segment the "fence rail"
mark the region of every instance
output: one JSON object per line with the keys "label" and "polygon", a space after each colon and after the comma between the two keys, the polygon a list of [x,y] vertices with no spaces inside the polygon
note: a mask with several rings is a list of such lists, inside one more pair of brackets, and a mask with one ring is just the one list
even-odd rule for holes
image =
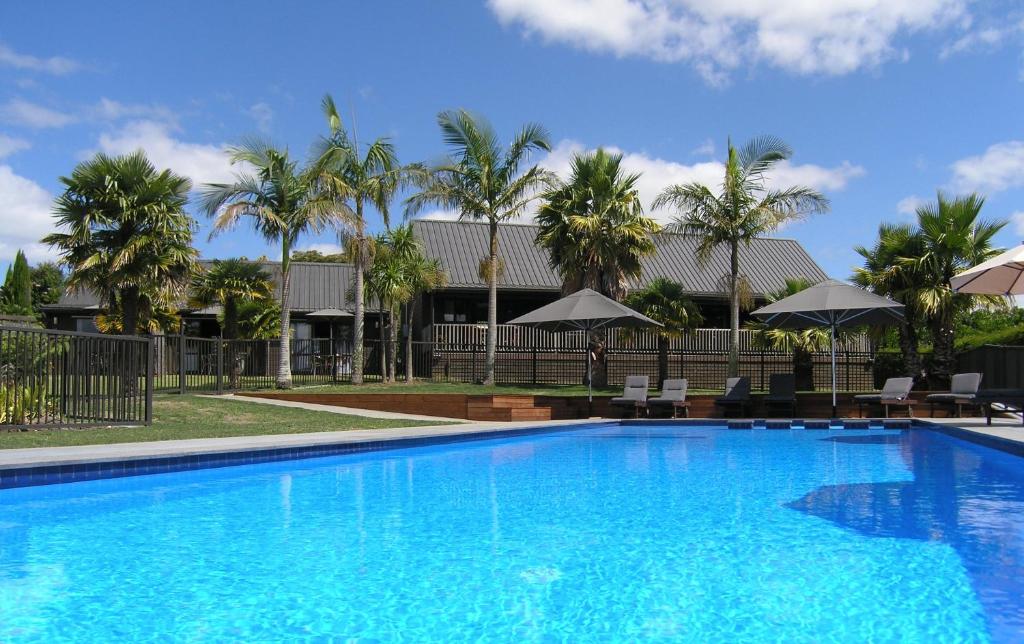
{"label": "fence rail", "polygon": [[57,426],[85,426],[127,424],[150,424],[152,416],[152,344],[148,338],[113,336],[18,327],[0,326],[0,428],[23,428]]}

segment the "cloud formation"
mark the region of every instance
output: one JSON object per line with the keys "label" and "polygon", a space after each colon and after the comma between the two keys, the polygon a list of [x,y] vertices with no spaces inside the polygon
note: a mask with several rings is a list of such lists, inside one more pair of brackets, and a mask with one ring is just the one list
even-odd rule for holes
{"label": "cloud formation", "polygon": [[53,219],[51,213],[53,197],[49,192],[31,180],[16,174],[9,165],[0,165],[0,262],[12,261],[18,249],[23,250],[32,263],[52,259],[57,255],[47,246],[39,243],[39,239],[54,230]]}
{"label": "cloud formation", "polygon": [[503,24],[520,26],[529,34],[589,51],[608,52],[621,57],[642,57],[664,62],[689,62],[710,84],[725,83],[730,72],[749,62],[760,62],[795,73],[839,75],[877,66],[890,59],[904,59],[909,55],[899,41],[910,33],[938,28],[966,20],[967,0],[832,0],[815,2],[804,0],[562,0],[488,0],[489,7]]}
{"label": "cloud formation", "polygon": [[0,43],[0,65],[26,71],[41,72],[56,75],[64,75],[77,71],[83,67],[80,63],[69,58],[58,56],[43,58],[17,52],[7,45]]}
{"label": "cloud formation", "polygon": [[952,164],[952,188],[957,191],[964,192],[974,191],[986,194],[991,194],[1014,188],[1024,187],[1024,141],[1012,140],[991,145],[981,154],[960,159]]}
{"label": "cloud formation", "polygon": [[19,98],[15,98],[8,101],[0,106],[0,121],[15,125],[38,129],[63,127],[75,121],[75,117]]}
{"label": "cloud formation", "polygon": [[27,140],[11,137],[0,133],[0,159],[4,158],[20,151],[30,149],[31,145]]}

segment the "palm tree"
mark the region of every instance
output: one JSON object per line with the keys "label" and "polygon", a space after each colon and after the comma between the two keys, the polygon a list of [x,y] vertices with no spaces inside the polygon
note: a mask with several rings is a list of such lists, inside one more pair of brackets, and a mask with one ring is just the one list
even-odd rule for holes
{"label": "palm tree", "polygon": [[346,252],[353,262],[355,271],[353,333],[353,353],[352,384],[363,383],[364,358],[363,354],[365,315],[365,274],[371,261],[370,240],[366,232],[365,205],[372,205],[381,215],[386,229],[390,229],[390,202],[406,178],[406,169],[401,167],[393,144],[387,138],[377,138],[364,151],[360,151],[354,128],[351,134],[346,130],[332,97],[328,94],[322,99],[322,109],[328,121],[330,134],[320,142],[318,153],[324,181],[336,194],[353,202],[352,231]]}
{"label": "palm tree", "polygon": [[792,149],[779,139],[767,136],[753,139],[739,150],[728,144],[728,154],[722,187],[716,192],[707,186],[696,183],[671,185],[663,190],[653,204],[654,209],[670,206],[677,210],[678,216],[673,225],[673,230],[699,237],[698,260],[704,264],[709,260],[715,248],[721,245],[728,247],[730,269],[727,277],[730,306],[730,345],[728,371],[730,376],[738,376],[740,304],[745,287],[739,260],[739,247],[755,238],[773,232],[783,223],[809,214],[826,212],[830,204],[823,195],[809,187],[793,186],[780,189],[767,188],[766,175],[776,164],[792,157]]}
{"label": "palm tree", "polygon": [[78,165],[70,176],[59,179],[66,188],[53,205],[58,225],[64,231],[47,235],[42,241],[59,249],[62,263],[71,269],[67,284],[70,289],[88,289],[99,295],[107,307],[117,305],[123,316],[122,332],[135,335],[140,326],[146,327],[144,301],[162,301],[180,295],[186,287],[196,264],[197,253],[192,246],[193,219],[184,212],[191,185],[190,180],[168,170],[158,171],[141,150],[128,155],[113,157],[101,153]]}
{"label": "palm tree", "polygon": [[248,164],[254,171],[250,174],[239,174],[232,184],[206,184],[202,194],[202,207],[209,217],[216,217],[211,237],[234,226],[243,217],[250,218],[256,231],[269,242],[281,244],[280,337],[279,363],[276,384],[277,388],[290,388],[292,382],[290,364],[290,311],[288,305],[291,251],[301,235],[308,232],[317,233],[328,227],[336,227],[346,220],[347,210],[335,193],[323,189],[318,168],[300,168],[289,156],[287,150],[279,150],[260,140],[249,140],[230,150],[232,164]]}
{"label": "palm tree", "polygon": [[933,347],[932,375],[939,385],[947,384],[955,369],[954,336],[954,321],[958,313],[978,305],[1006,306],[1006,299],[1000,296],[985,296],[953,293],[949,282],[955,274],[993,257],[1002,251],[992,245],[993,237],[1006,225],[1006,221],[988,221],[980,219],[980,212],[986,199],[976,194],[950,197],[939,191],[936,202],[917,208],[917,218],[920,253],[901,257],[898,261],[899,266],[907,270],[916,283],[915,294],[918,306],[928,315]]}
{"label": "palm tree", "polygon": [[682,285],[667,278],[660,277],[653,280],[643,289],[630,293],[625,301],[626,305],[660,323],[662,327],[656,329],[658,354],[658,382],[663,382],[668,378],[669,346],[671,339],[680,337],[703,324],[703,318],[698,307],[687,295]]}
{"label": "palm tree", "polygon": [[190,297],[190,306],[194,308],[202,308],[217,304],[222,305],[222,338],[227,339],[235,339],[239,337],[239,307],[242,303],[270,299],[273,294],[273,286],[270,275],[259,264],[241,259],[214,260],[210,268],[196,275],[193,280]]}
{"label": "palm tree", "polygon": [[[755,338],[761,346],[775,351],[792,352],[792,367],[797,389],[803,391],[814,391],[813,366],[813,353],[830,349],[831,343],[831,332],[828,328],[816,327],[802,330],[776,329],[759,322],[751,322],[746,327],[757,332]],[[768,302],[775,302],[805,290],[813,285],[805,278],[785,278],[784,286],[766,295]]]}
{"label": "palm tree", "polygon": [[380,348],[380,365],[382,382],[389,382],[393,380],[395,363],[394,346],[397,336],[397,328],[395,324],[395,309],[398,303],[404,301],[412,295],[403,275],[401,258],[390,243],[389,234],[385,233],[377,237],[373,244],[373,261],[366,274],[366,289],[374,294],[379,306]]}
{"label": "palm tree", "polygon": [[903,375],[917,379],[922,376],[922,364],[919,349],[919,329],[923,316],[916,293],[916,277],[900,262],[900,258],[920,256],[923,251],[922,240],[913,225],[883,223],[879,226],[877,239],[872,247],[857,246],[854,250],[865,259],[863,265],[854,269],[852,280],[855,284],[904,304],[904,319],[897,328],[898,341],[903,359]]}
{"label": "palm tree", "polygon": [[497,333],[497,283],[501,267],[498,246],[499,223],[524,213],[539,191],[551,183],[554,175],[536,165],[520,170],[532,152],[550,150],[549,134],[539,124],[528,124],[517,133],[508,147],[503,149],[493,128],[484,118],[460,109],[439,113],[438,120],[444,141],[452,155],[420,176],[421,191],[406,200],[408,212],[412,215],[431,204],[458,212],[461,218],[487,221],[489,236],[489,254],[481,262],[481,274],[488,282],[488,320],[484,385],[494,385]]}
{"label": "palm tree", "polygon": [[[600,149],[593,153],[574,155],[571,164],[571,175],[568,181],[554,186],[546,192],[537,216],[538,227],[537,244],[549,251],[551,265],[561,276],[563,293],[568,294],[583,288],[590,288],[616,300],[624,298],[629,280],[639,279],[642,258],[653,253],[655,246],[652,235],[660,230],[660,226],[652,219],[645,216],[636,186],[639,174],[625,174],[621,166],[622,155],[608,153]],[[597,387],[606,386],[605,354],[605,333],[600,331],[592,334],[590,341],[596,358],[592,377]]]}

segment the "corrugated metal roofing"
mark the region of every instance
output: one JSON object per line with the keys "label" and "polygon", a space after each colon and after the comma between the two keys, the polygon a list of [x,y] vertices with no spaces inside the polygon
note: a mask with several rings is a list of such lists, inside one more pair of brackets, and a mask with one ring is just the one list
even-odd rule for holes
{"label": "corrugated metal roofing", "polygon": [[[353,306],[351,290],[354,279],[354,270],[352,264],[297,262],[292,262],[289,302],[292,311],[299,313],[332,308],[351,310]],[[84,291],[71,294],[64,294],[56,305],[44,307],[48,310],[81,309],[98,306],[100,299],[96,294]],[[275,286],[275,291],[279,289],[280,279],[280,262],[263,262],[263,269],[270,273]],[[210,260],[204,260],[200,264],[209,265]]]}
{"label": "corrugated metal roofing", "polygon": [[[413,224],[416,236],[422,241],[427,256],[438,259],[448,276],[448,288],[485,288],[486,284],[479,276],[479,263],[488,253],[488,229],[485,223],[432,220],[415,220]],[[656,237],[657,253],[644,259],[641,279],[630,288],[642,287],[657,277],[667,277],[682,284],[691,295],[722,295],[722,278],[729,272],[728,248],[718,247],[706,263],[699,263],[696,256],[698,238],[677,234],[661,234]],[[814,284],[829,277],[798,242],[790,239],[759,238],[740,248],[740,267],[751,283],[755,296],[762,296],[783,287],[785,278],[802,277]],[[527,290],[559,290],[561,279],[550,266],[548,252],[536,245],[537,225],[503,224],[499,232],[499,251],[506,268],[499,284],[504,288]]]}

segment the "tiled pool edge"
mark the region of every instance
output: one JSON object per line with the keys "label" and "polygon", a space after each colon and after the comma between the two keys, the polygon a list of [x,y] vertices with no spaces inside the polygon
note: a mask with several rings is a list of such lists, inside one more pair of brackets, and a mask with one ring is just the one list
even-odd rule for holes
{"label": "tiled pool edge", "polygon": [[294,460],[414,447],[552,433],[610,424],[617,421],[597,420],[551,426],[536,426],[501,429],[486,429],[456,433],[398,437],[376,440],[362,440],[282,447],[264,447],[170,456],[142,457],[118,460],[104,460],[67,464],[8,466],[0,467],[0,490],[83,481],[224,467],[289,460]]}

